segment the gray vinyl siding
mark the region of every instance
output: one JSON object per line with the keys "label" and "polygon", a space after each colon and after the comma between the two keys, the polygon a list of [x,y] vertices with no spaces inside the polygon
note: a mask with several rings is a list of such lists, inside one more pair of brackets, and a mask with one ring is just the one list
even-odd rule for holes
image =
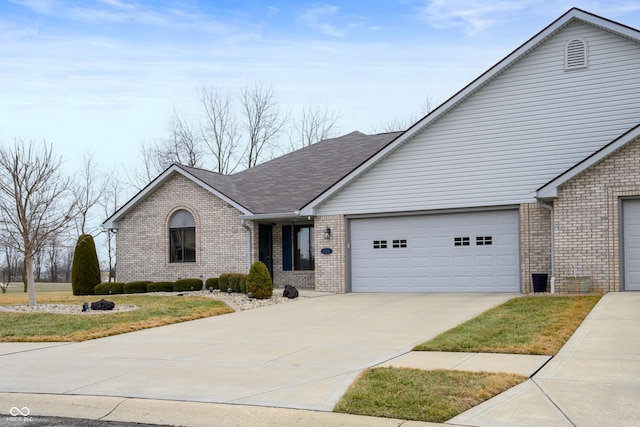
{"label": "gray vinyl siding", "polygon": [[[319,215],[384,212],[509,205],[532,202],[537,189],[640,122],[640,44],[579,22],[574,22],[539,46],[450,111],[436,120],[318,207]],[[565,71],[564,51],[566,43],[574,38],[583,38],[588,44],[589,68]]]}

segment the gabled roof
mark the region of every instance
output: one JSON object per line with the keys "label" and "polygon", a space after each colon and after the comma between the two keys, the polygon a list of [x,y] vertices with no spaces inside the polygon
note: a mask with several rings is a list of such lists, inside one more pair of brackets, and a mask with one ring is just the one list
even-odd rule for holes
{"label": "gabled roof", "polygon": [[366,135],[356,131],[341,137],[325,140],[232,175],[225,175],[201,169],[175,164],[168,168],[104,222],[103,228],[117,228],[117,222],[131,209],[137,205],[156,189],[175,174],[181,174],[233,206],[247,216],[263,214],[293,214],[347,175],[401,134],[401,132]]}
{"label": "gabled roof", "polygon": [[574,177],[618,150],[628,143],[633,141],[640,137],[640,124],[639,124],[597,151],[538,189],[536,197],[542,199],[548,199],[557,197],[558,188]]}
{"label": "gabled roof", "polygon": [[327,191],[300,210],[302,215],[314,215],[315,208],[330,198],[348,184],[387,156],[397,148],[414,137],[470,97],[540,45],[570,24],[576,21],[582,22],[631,40],[640,42],[640,32],[635,29],[587,12],[577,8],[573,8],[542,30],[469,84],[412,126],[399,137],[343,179],[338,182]]}

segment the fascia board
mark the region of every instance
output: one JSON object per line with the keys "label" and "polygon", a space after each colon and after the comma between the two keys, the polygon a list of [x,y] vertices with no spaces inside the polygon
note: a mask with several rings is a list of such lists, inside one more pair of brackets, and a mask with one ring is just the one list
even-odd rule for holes
{"label": "fascia board", "polygon": [[110,217],[101,224],[104,229],[118,229],[118,222],[124,215],[141,202],[167,180],[174,173],[178,173],[215,195],[217,197],[226,202],[246,215],[252,214],[244,207],[209,185],[184,170],[177,165],[173,164],[141,190]]}
{"label": "fascia board", "polygon": [[575,165],[536,191],[536,198],[552,198],[557,197],[557,191],[559,187],[574,177],[605,158],[640,136],[640,124],[639,124],[580,162]]}
{"label": "fascia board", "polygon": [[357,177],[423,129],[455,107],[513,64],[562,28],[573,19],[579,19],[614,31],[611,27],[624,27],[610,21],[585,12],[579,9],[573,8],[535,35],[518,48],[496,64],[411,127],[379,152],[309,203],[300,209],[302,215],[314,215],[316,208]]}

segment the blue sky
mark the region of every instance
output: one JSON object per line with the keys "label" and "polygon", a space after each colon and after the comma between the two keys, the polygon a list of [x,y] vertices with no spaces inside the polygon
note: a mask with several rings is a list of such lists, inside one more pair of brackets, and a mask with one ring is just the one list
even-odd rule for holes
{"label": "blue sky", "polygon": [[306,104],[322,104],[339,113],[341,134],[353,131],[371,132],[392,119],[417,116],[428,97],[437,106],[573,6],[640,29],[640,1],[492,1],[425,0],[312,2],[306,1],[189,1],[106,0],[86,1],[48,0],[0,0],[0,143],[7,144],[15,138],[47,140],[68,163],[80,162],[85,151],[94,154],[102,168],[135,167],[141,139],[151,140],[162,136],[173,107],[186,116],[197,114],[197,91],[204,86],[215,86],[223,90],[258,81],[274,86],[282,107],[293,112]]}

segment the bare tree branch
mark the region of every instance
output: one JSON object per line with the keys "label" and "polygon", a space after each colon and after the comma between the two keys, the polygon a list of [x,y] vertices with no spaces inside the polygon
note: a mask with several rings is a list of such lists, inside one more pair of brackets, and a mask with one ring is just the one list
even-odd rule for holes
{"label": "bare tree branch", "polygon": [[374,128],[374,133],[382,133],[389,132],[404,131],[423,118],[431,112],[433,108],[431,97],[427,97],[425,101],[420,106],[419,112],[415,116],[402,118],[395,117],[383,124],[380,129]]}
{"label": "bare tree branch", "polygon": [[252,87],[245,85],[240,89],[239,98],[244,114],[242,128],[247,132],[248,144],[246,152],[247,154],[247,168],[255,167],[260,161],[264,154],[264,150],[269,148],[284,125],[285,120],[281,115],[278,109],[276,96],[272,86],[266,86],[261,83],[255,83]]}
{"label": "bare tree branch", "polygon": [[231,97],[227,94],[223,95],[219,93],[217,89],[203,87],[200,92],[199,99],[204,111],[204,118],[200,125],[200,131],[204,142],[213,156],[215,163],[214,171],[223,174],[233,173],[239,165],[240,161],[237,157],[237,153],[240,138],[238,130],[238,124],[233,112],[233,103]]}
{"label": "bare tree branch", "polygon": [[79,234],[86,234],[86,225],[88,220],[90,220],[89,211],[97,204],[99,199],[105,188],[106,184],[104,179],[100,180],[95,171],[95,163],[92,155],[85,153],[84,158],[83,167],[78,176],[77,181],[74,187],[75,198],[78,203],[78,222]]}
{"label": "bare tree branch", "polygon": [[289,136],[290,147],[292,151],[308,146],[316,142],[336,136],[337,129],[337,122],[340,117],[340,115],[328,109],[326,105],[323,107],[319,105],[306,105],[302,110],[300,114],[294,121]]}
{"label": "bare tree branch", "polygon": [[15,140],[12,148],[0,148],[0,225],[6,232],[1,234],[6,238],[5,244],[11,246],[24,255],[27,277],[27,284],[29,296],[29,305],[36,305],[33,259],[52,238],[67,228],[76,215],[77,202],[74,198],[70,179],[61,177],[59,170],[60,159],[53,154],[52,146],[45,143],[38,147],[32,142],[28,144]]}

